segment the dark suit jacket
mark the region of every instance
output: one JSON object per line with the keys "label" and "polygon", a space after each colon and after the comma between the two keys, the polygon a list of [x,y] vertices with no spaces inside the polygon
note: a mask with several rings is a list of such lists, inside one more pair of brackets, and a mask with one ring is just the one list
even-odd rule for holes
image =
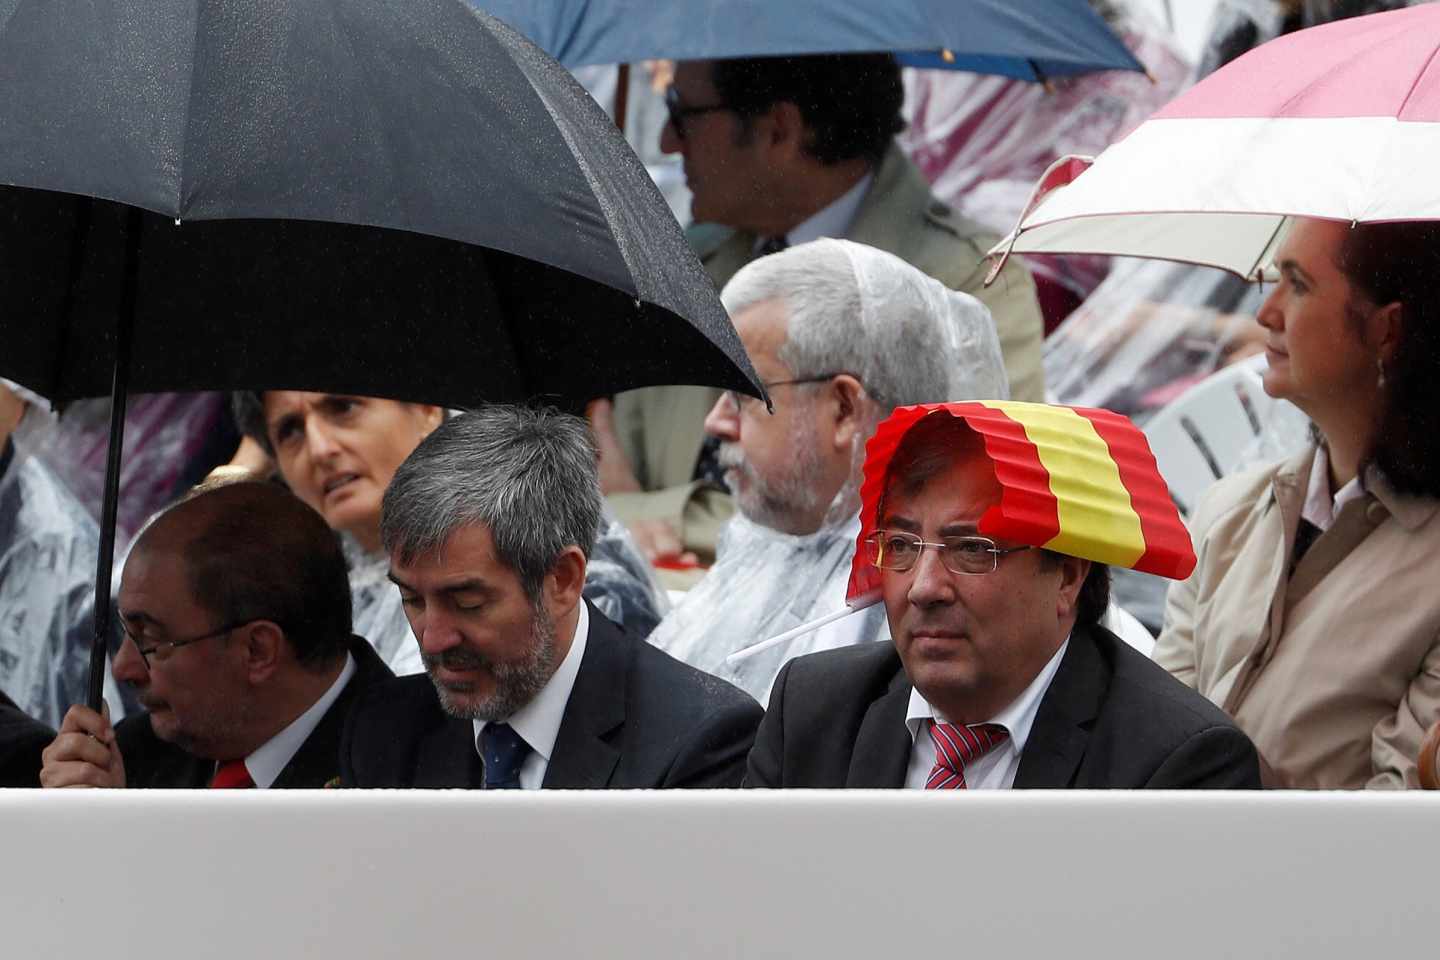
{"label": "dark suit jacket", "polygon": [[[1051,684],[1041,702],[1017,771],[1014,788],[1259,788],[1258,755],[1251,741],[1217,708],[1101,627],[1077,627]],[[778,676],[748,764],[747,787],[902,788],[913,744],[904,720],[912,687],[892,644],[873,643],[814,654],[793,659]]]}
{"label": "dark suit jacket", "polygon": [[0,691],[0,787],[40,787],[39,776],[42,765],[41,752],[57,736],[55,731],[26,714],[4,693]]}
{"label": "dark suit jacket", "polygon": [[[361,692],[373,684],[393,678],[393,674],[367,641],[359,637],[351,637],[348,650],[356,661],[356,671],[319,723],[271,785],[276,789],[321,788],[336,780],[340,774],[338,762],[341,735],[347,714]],[[116,727],[116,736],[124,762],[128,786],[134,788],[194,788],[207,787],[217,767],[214,760],[193,755],[155,737],[148,712],[124,718]]]}
{"label": "dark suit jacket", "polygon": [[[716,787],[738,786],[762,711],[753,699],[728,683],[697,670],[626,634],[590,605],[588,639],[542,785],[548,789]],[[412,676],[381,684],[366,692],[352,714],[342,746],[342,785],[364,787],[479,788],[484,770],[475,749],[472,721],[449,717],[443,710],[428,676]]]}

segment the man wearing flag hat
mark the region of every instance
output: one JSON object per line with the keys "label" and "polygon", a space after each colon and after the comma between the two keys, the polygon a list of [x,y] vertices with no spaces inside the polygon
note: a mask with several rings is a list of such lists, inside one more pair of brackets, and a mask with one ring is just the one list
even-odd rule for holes
{"label": "man wearing flag hat", "polygon": [[1108,565],[1121,565],[1174,578],[1187,576],[1195,561],[1190,542],[1142,436],[1128,420],[1106,411],[999,401],[902,407],[882,424],[867,448],[860,534],[850,588],[852,606],[883,599],[893,643],[850,647],[796,658],[778,675],[748,766],[746,784],[761,787],[962,789],[1057,788],[1254,788],[1260,785],[1258,754],[1249,739],[1221,712],[1098,624],[1108,601]]}

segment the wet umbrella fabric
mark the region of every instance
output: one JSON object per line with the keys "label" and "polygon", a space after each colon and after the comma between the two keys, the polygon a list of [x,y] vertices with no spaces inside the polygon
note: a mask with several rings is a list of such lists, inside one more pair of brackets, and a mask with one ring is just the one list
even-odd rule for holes
{"label": "wet umbrella fabric", "polygon": [[127,390],[312,388],[460,405],[542,396],[572,406],[599,394],[656,383],[700,383],[760,393],[742,345],[663,200],[628,147],[568,73],[508,27],[456,0],[120,0],[105,5],[62,0],[0,0],[0,188],[0,373],[55,401],[114,392],[112,438],[97,587],[97,658],[103,651],[121,421]]}
{"label": "wet umbrella fabric", "polygon": [[1425,5],[1332,22],[1273,39],[1214,72],[1095,159],[1066,158],[1049,171],[1036,190],[1042,197],[1017,230],[991,253],[1096,253],[1148,257],[1220,267],[1249,280],[1258,277],[1279,244],[1286,217],[1311,217],[1353,223],[1440,219],[1440,194],[1432,168],[1440,145],[1440,4]]}
{"label": "wet umbrella fabric", "polygon": [[1109,69],[1144,70],[1087,0],[563,0],[542,4],[531,0],[470,0],[517,27],[566,66],[635,62],[653,58],[690,59],[890,51],[908,66],[964,70],[1034,81]]}

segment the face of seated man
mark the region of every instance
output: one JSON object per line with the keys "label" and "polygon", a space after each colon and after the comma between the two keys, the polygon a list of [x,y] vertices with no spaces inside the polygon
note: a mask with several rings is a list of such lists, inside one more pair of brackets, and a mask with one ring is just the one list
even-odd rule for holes
{"label": "face of seated man", "polygon": [[[882,570],[883,597],[894,642],[908,677],[926,699],[954,723],[979,723],[997,714],[1022,693],[1067,638],[1076,618],[1076,602],[1089,562],[1025,547],[996,557],[996,570],[986,574],[955,573],[946,568],[935,548],[926,546],[909,571]],[[991,465],[976,446],[931,464],[940,468],[916,485],[893,480],[883,503],[882,530],[911,532],[931,544],[952,536],[977,536],[977,524],[987,508],[999,502],[1001,490]],[[1022,546],[1003,539],[995,544],[1000,550]]]}
{"label": "face of seated man", "polygon": [[279,469],[287,485],[299,498],[322,515],[330,527],[351,534],[369,553],[379,551],[379,527],[382,496],[399,465],[444,417],[440,407],[377,398],[293,391],[268,391],[262,395],[265,429]]}
{"label": "face of seated man", "polygon": [[[132,685],[142,706],[149,711],[155,736],[200,756],[236,756],[231,747],[244,727],[248,701],[248,643],[230,636],[241,631],[215,632],[223,625],[192,596],[183,553],[151,538],[140,545],[126,561],[118,598],[119,614],[127,636],[112,664],[116,680]],[[150,655],[148,668],[135,643],[158,649]]]}
{"label": "face of seated man", "polygon": [[504,720],[537,695],[569,651],[575,631],[585,568],[584,552],[573,546],[562,552],[540,584],[540,595],[532,601],[516,571],[498,557],[489,528],[479,524],[458,528],[437,551],[406,560],[392,553],[390,578],[401,591],[402,604],[443,708],[452,716],[490,722]]}
{"label": "face of seated man", "polygon": [[765,300],[739,312],[733,321],[760,380],[767,385],[776,411],[772,416],[759,399],[724,393],[706,418],[705,431],[721,440],[718,457],[739,510],[750,520],[786,533],[808,535],[835,518],[831,516],[833,503],[851,477],[854,442],[861,425],[860,415],[863,393],[859,380],[845,373],[815,383],[789,383],[798,375],[778,357],[787,337],[789,314],[783,300]]}

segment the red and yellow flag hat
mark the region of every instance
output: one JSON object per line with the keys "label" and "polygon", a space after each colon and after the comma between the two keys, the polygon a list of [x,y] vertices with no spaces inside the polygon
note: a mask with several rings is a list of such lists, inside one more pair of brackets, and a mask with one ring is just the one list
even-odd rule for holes
{"label": "red and yellow flag hat", "polygon": [[889,464],[908,431],[923,418],[939,411],[962,420],[982,438],[1002,490],[1001,500],[982,515],[977,526],[981,535],[1013,541],[1077,557],[1181,580],[1190,575],[1196,561],[1189,536],[1142,432],[1126,417],[1101,409],[1009,401],[978,401],[899,407],[881,424],[867,445],[862,489],[861,527],[846,599],[851,606],[871,600],[879,590],[881,572],[869,563],[863,541],[878,528],[878,509]]}

